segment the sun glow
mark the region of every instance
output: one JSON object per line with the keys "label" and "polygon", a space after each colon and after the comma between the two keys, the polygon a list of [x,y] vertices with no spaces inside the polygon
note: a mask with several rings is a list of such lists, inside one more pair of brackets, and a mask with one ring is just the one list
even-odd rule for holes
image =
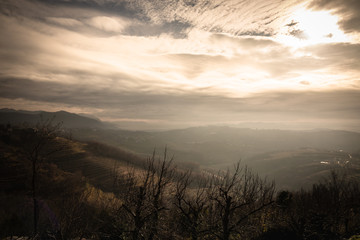
{"label": "sun glow", "polygon": [[302,47],[310,45],[325,43],[342,42],[348,42],[349,38],[339,29],[338,22],[338,17],[332,14],[328,11],[313,11],[303,8],[301,8],[293,13],[290,18],[286,21],[286,25],[284,27],[284,31],[279,35],[279,40],[285,44],[295,47]]}

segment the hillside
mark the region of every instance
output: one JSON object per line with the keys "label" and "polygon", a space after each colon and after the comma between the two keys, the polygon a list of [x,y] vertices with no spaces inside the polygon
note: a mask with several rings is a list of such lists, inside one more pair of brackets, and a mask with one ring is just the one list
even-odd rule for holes
{"label": "hillside", "polygon": [[321,149],[307,148],[302,148],[302,149],[283,151],[271,152],[255,156],[244,162],[246,163],[262,176],[266,176],[271,179],[275,179],[278,189],[290,189],[311,188],[314,183],[324,180],[328,175],[330,171],[340,171],[345,173],[352,177],[360,180],[360,160],[359,155],[352,155],[342,150],[338,151],[333,151]]}
{"label": "hillside", "polygon": [[[53,121],[63,119],[63,129],[69,132],[72,137],[80,141],[74,151],[63,157],[58,158],[58,165],[67,166],[61,162],[78,157],[77,162],[73,164],[74,169],[67,169],[73,171],[81,165],[89,175],[94,175],[98,178],[109,173],[103,170],[104,167],[113,172],[114,159],[118,158],[124,162],[124,155],[136,162],[138,157],[145,158],[153,153],[154,149],[158,152],[162,152],[165,147],[175,158],[176,165],[199,169],[204,168],[213,171],[227,168],[240,160],[262,176],[276,180],[278,187],[295,189],[301,187],[310,186],[333,168],[354,168],[353,172],[358,170],[358,165],[360,149],[360,133],[336,130],[329,130],[323,129],[308,131],[297,131],[266,129],[249,129],[219,126],[196,127],[192,128],[157,132],[131,131],[112,128],[107,128],[107,124],[95,119],[71,113],[63,112],[52,113],[20,111],[5,109],[0,111],[0,122],[17,124],[29,121],[29,125],[34,124],[37,118],[56,116]],[[332,162],[338,158],[352,162],[352,165],[343,165],[320,163],[323,162]],[[85,167],[89,164],[97,164],[99,168]],[[116,153],[119,150],[121,154]]]}
{"label": "hillside", "polygon": [[[168,156],[152,156],[147,161],[123,149],[96,142],[82,142],[64,137],[59,128],[20,128],[8,126],[0,126],[0,204],[0,237],[11,239],[16,236],[35,236],[41,239],[74,239],[79,238],[104,239],[142,239],[142,235],[148,238],[156,234],[157,239],[233,239],[240,238],[250,240],[284,239],[306,239],[315,234],[323,234],[327,240],[337,235],[347,239],[358,232],[359,209],[358,200],[359,195],[358,172],[354,170],[352,175],[342,176],[343,169],[359,169],[358,159],[341,151],[334,152],[306,149],[295,151],[266,153],[252,159],[253,163],[259,162],[265,172],[272,171],[276,174],[284,174],[284,180],[295,180],[290,185],[298,184],[303,177],[311,176],[306,184],[316,180],[312,175],[317,174],[319,163],[311,159],[321,159],[324,166],[336,165],[341,171],[325,174],[322,183],[314,184],[310,190],[276,192],[274,184],[259,177],[244,165],[238,164],[226,171],[217,171],[210,169],[193,168],[191,173],[181,163],[177,168]],[[294,229],[301,222],[307,229]],[[320,228],[314,218],[326,223]],[[278,172],[271,166],[274,162],[278,168]]]}
{"label": "hillside", "polygon": [[[114,179],[127,172],[131,169],[137,171],[141,171],[146,168],[147,160],[152,154],[144,156],[140,156],[118,147],[111,146],[95,141],[80,141],[67,138],[67,136],[62,136],[63,133],[61,129],[55,130],[58,135],[55,139],[47,140],[41,150],[42,154],[46,155],[46,163],[55,165],[60,170],[65,172],[82,176],[86,178],[89,183],[104,191],[111,192],[114,186]],[[3,156],[3,164],[7,165],[8,156],[13,156],[15,166],[18,162],[22,166],[30,167],[28,158],[30,153],[34,151],[35,147],[39,140],[33,137],[37,132],[31,128],[23,128],[11,127],[0,125],[0,143]],[[183,171],[193,166],[185,164],[180,164],[179,171]],[[23,176],[25,173],[18,173],[15,167],[13,176]],[[156,153],[156,157],[161,157],[163,150]]]}
{"label": "hillside", "polygon": [[[113,168],[108,167],[110,163],[113,167],[113,161],[119,161],[118,167],[122,166],[121,153],[117,152],[117,158],[110,160],[87,151],[87,144],[64,138],[57,134],[43,142],[44,135],[39,136],[33,129],[25,128],[10,128],[1,126],[0,133],[0,239],[18,239],[12,236],[25,236],[20,239],[28,239],[26,236],[33,236],[35,217],[37,223],[36,230],[38,239],[72,239],[80,236],[88,238],[96,233],[103,238],[111,232],[116,233],[114,229],[109,229],[108,224],[112,219],[111,211],[118,207],[118,199],[114,194],[114,177]],[[38,159],[35,169],[35,179],[32,165],[35,151]]]}

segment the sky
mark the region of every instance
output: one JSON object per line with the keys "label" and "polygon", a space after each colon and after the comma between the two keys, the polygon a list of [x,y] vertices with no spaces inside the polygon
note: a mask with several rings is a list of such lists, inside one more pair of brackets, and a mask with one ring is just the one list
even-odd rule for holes
{"label": "sky", "polygon": [[142,0],[0,0],[0,108],[9,108],[25,110],[65,111],[88,114],[126,129],[139,130],[159,130],[206,125],[227,125],[243,127],[296,129],[328,128],[360,131],[360,1],[354,0]]}

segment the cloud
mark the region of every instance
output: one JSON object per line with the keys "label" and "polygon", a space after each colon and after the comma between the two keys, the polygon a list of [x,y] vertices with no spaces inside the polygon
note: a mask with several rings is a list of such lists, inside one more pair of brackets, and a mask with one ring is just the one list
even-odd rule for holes
{"label": "cloud", "polygon": [[[204,39],[204,46],[209,46],[209,52],[214,54],[183,54],[171,55],[170,61],[174,62],[174,64],[182,67],[187,77],[197,78],[202,73],[219,70],[222,74],[223,79],[231,79],[227,85],[233,87],[235,82],[242,83],[236,89],[242,88],[251,89],[257,83],[264,83],[263,87],[279,87],[283,84],[284,87],[294,84],[294,88],[301,81],[310,81],[314,87],[339,85],[337,86],[348,86],[353,85],[354,81],[359,74],[359,68],[358,64],[360,59],[359,48],[360,45],[347,43],[318,44],[307,47],[300,48],[295,51],[289,47],[284,46],[270,39],[264,38],[236,37],[223,34],[214,34],[207,37],[207,43]],[[252,83],[248,85],[244,83]]]}
{"label": "cloud", "polygon": [[197,28],[206,30],[212,32],[224,32],[235,35],[241,35],[255,33],[263,33],[260,35],[271,35],[273,27],[281,21],[282,15],[277,13],[282,12],[289,11],[295,1],[234,1],[208,1],[204,0],[194,1],[170,1],[166,5],[161,1],[155,0],[153,1],[135,1],[134,5],[143,9],[144,14],[149,17],[152,21],[157,22],[178,20],[188,23]]}
{"label": "cloud", "polygon": [[[124,118],[136,121],[140,119],[151,121],[158,121],[166,125],[172,122],[180,127],[188,126],[194,123],[209,124],[249,121],[292,121],[296,120],[313,121],[322,121],[323,127],[330,126],[332,121],[349,121],[356,122],[360,115],[360,92],[355,90],[347,90],[312,92],[295,91],[291,92],[265,92],[242,98],[231,98],[219,95],[210,95],[195,91],[189,91],[185,93],[153,93],[137,91],[120,91],[112,89],[100,89],[96,86],[86,85],[39,82],[28,79],[18,79],[0,78],[0,94],[4,99],[23,100],[48,104],[55,103],[61,106],[74,107],[79,107],[89,110],[94,108],[97,112],[97,116],[106,119],[113,119]],[[98,109],[103,109],[100,113]],[[25,86],[20,88],[17,86]]]}
{"label": "cloud", "polygon": [[234,47],[241,47],[245,49],[257,49],[261,48],[261,49],[269,47],[278,47],[279,45],[278,43],[274,41],[269,38],[265,38],[257,37],[259,38],[253,37],[235,37],[230,35],[224,34],[213,34],[210,36],[210,40],[214,42],[214,44],[220,44],[225,42],[230,43],[234,45]]}
{"label": "cloud", "polygon": [[87,22],[90,25],[101,30],[109,32],[116,32],[120,33],[128,24],[127,22],[121,19],[117,18],[113,18],[105,16],[97,16],[89,19]]}
{"label": "cloud", "polygon": [[152,23],[145,23],[140,21],[138,22],[132,22],[134,23],[128,25],[128,27],[124,30],[123,34],[131,36],[159,36],[163,34],[167,34],[170,35],[175,38],[186,38],[188,34],[188,31],[191,27],[191,25],[187,23],[182,22],[175,20],[176,21],[159,23],[158,24]]}
{"label": "cloud", "polygon": [[56,17],[47,17],[49,18],[45,18],[50,22],[61,25],[67,27],[75,27],[82,26],[83,24],[83,23],[75,19],[70,18]]}
{"label": "cloud", "polygon": [[[354,122],[354,117],[358,117],[360,45],[345,43],[319,44],[295,49],[280,43],[273,37],[279,26],[284,27],[295,1],[204,1],[173,0],[164,5],[162,1],[114,1],[110,0],[70,1],[26,1],[22,0],[12,1],[4,0],[0,12],[0,27],[5,38],[0,38],[0,60],[2,64],[0,71],[0,92],[2,104],[25,106],[34,110],[36,104],[45,108],[62,108],[80,112],[82,108],[88,113],[92,112],[103,119],[112,120],[145,122],[154,126],[184,126],[224,122],[255,121],[262,119],[270,121],[303,119],[321,121],[330,118],[340,122],[344,119]],[[297,23],[286,28],[296,29]]]}
{"label": "cloud", "polygon": [[308,36],[305,32],[305,31],[299,29],[295,29],[291,31],[290,30],[289,34],[297,38],[302,39],[307,39],[308,37]]}
{"label": "cloud", "polygon": [[360,1],[348,0],[312,0],[309,5],[309,7],[318,10],[329,10],[340,16],[339,26],[347,33],[355,32],[360,33]]}
{"label": "cloud", "polygon": [[300,84],[306,85],[310,85],[310,82],[306,81],[301,81]]}
{"label": "cloud", "polygon": [[[104,37],[75,31],[67,28],[63,29],[30,19],[25,22],[5,16],[0,16],[3,24],[3,32],[8,36],[0,41],[4,50],[0,53],[0,57],[6,68],[1,72],[2,76],[26,77],[30,74],[36,76],[35,80],[54,82],[78,82],[84,84],[96,84],[100,86],[127,89],[146,89],[150,91],[168,91],[172,89],[183,91],[195,89],[206,89],[211,95],[213,92],[242,95],[253,92],[279,88],[292,88],[298,86],[300,81],[312,81],[311,86],[322,86],[337,84],[338,78],[332,79],[345,73],[338,70],[347,68],[347,73],[356,72],[359,55],[355,44],[340,48],[341,44],[328,44],[299,49],[300,55],[296,56],[291,49],[278,43],[270,38],[262,37],[238,37],[227,34],[214,34],[207,32],[193,29],[188,33],[188,37],[177,39],[170,35],[163,35],[146,37],[116,34],[109,37]],[[350,76],[342,80],[341,86],[353,84]],[[126,28],[121,31],[127,32]]]}
{"label": "cloud", "polygon": [[268,1],[254,0],[239,1],[235,0],[223,1],[217,0],[213,1],[203,0],[192,1],[184,0],[175,0],[167,1],[165,5],[162,0],[128,0],[120,1],[106,0],[102,1],[96,0],[82,1],[78,0],[66,1],[61,1],[39,0],[39,1],[48,5],[66,7],[85,8],[103,12],[109,15],[115,15],[135,19],[140,22],[149,24],[151,26],[166,26],[173,23],[180,23],[186,26],[190,26],[212,32],[227,33],[237,35],[266,36],[270,36],[274,34],[274,28],[291,12],[292,8],[297,2],[296,0],[283,1],[279,0]]}
{"label": "cloud", "polygon": [[296,22],[293,20],[292,19],[291,23],[285,25],[285,26],[290,27],[292,27],[298,25],[298,22]]}
{"label": "cloud", "polygon": [[311,52],[315,58],[320,58],[324,67],[331,68],[335,72],[343,71],[359,76],[360,70],[360,44],[352,43],[333,43],[331,44],[321,44],[314,46],[307,47],[305,51]]}

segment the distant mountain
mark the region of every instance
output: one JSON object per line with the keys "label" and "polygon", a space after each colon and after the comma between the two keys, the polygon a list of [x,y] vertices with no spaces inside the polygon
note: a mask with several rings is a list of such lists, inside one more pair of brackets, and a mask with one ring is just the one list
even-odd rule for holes
{"label": "distant mountain", "polygon": [[351,153],[355,153],[360,152],[360,133],[344,131],[330,130],[298,131],[283,130],[249,129],[229,127],[219,127],[209,126],[207,127],[199,127],[177,130],[157,132],[128,131],[122,130],[84,131],[74,131],[74,136],[84,140],[90,139],[116,146],[122,146],[136,152],[149,154],[156,148],[161,149],[167,146],[169,150],[173,151],[176,157],[186,161],[197,162],[203,165],[225,165],[240,159],[247,159],[263,153],[278,151],[286,151],[304,148],[312,148],[336,151],[342,150]]}
{"label": "distant mountain", "polygon": [[53,124],[62,123],[62,127],[67,128],[94,128],[98,129],[109,128],[112,126],[111,125],[100,121],[100,120],[93,118],[63,111],[54,112],[36,111],[29,111],[9,109],[0,109],[0,124],[7,124],[9,123],[15,125],[23,124],[34,125],[48,120],[52,120]]}

